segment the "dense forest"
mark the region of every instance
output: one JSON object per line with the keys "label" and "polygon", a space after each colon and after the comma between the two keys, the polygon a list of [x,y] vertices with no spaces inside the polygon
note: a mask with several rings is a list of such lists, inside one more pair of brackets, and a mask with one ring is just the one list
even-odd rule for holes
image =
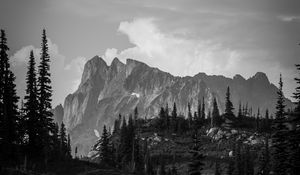
{"label": "dense forest", "polygon": [[[173,175],[185,174],[194,175],[205,174],[264,175],[273,174],[280,175],[287,174],[296,175],[300,170],[300,74],[295,80],[298,86],[295,91],[294,96],[296,104],[294,109],[286,109],[282,90],[283,84],[280,74],[279,80],[275,114],[269,114],[268,110],[254,109],[246,103],[241,101],[238,107],[233,106],[231,99],[230,87],[226,88],[225,111],[221,113],[216,99],[213,100],[213,107],[211,111],[205,111],[205,98],[198,99],[197,109],[192,112],[191,103],[187,105],[187,117],[177,112],[176,103],[163,105],[155,118],[140,118],[137,107],[130,115],[120,114],[115,121],[113,129],[104,125],[101,136],[91,149],[90,157],[77,156],[77,148],[71,151],[71,140],[63,122],[60,126],[53,121],[51,101],[52,95],[50,67],[50,56],[48,52],[48,43],[45,29],[42,34],[40,61],[38,67],[32,50],[28,59],[26,81],[26,94],[23,100],[19,99],[16,92],[15,76],[10,67],[7,39],[5,31],[1,29],[0,58],[0,174],[74,174],[78,173],[87,174],[120,174]],[[296,64],[296,69],[300,72],[300,65]]]}

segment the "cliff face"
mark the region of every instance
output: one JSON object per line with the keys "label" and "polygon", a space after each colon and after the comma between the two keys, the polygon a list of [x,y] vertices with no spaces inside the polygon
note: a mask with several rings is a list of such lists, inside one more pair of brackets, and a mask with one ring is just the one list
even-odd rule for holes
{"label": "cliff face", "polygon": [[52,111],[54,118],[54,122],[59,124],[60,125],[63,119],[64,114],[64,110],[62,105],[60,104],[61,105],[57,105]]}
{"label": "cliff face", "polygon": [[[97,138],[95,133],[102,131],[102,125],[112,126],[115,119],[119,113],[126,115],[131,113],[135,107],[138,107],[139,117],[152,117],[158,114],[159,107],[166,105],[168,102],[170,109],[175,101],[179,113],[187,114],[187,103],[191,102],[192,110],[196,109],[198,99],[205,98],[206,111],[211,109],[213,97],[216,97],[220,110],[224,111],[224,103],[226,88],[230,85],[231,93],[231,98],[234,105],[237,108],[240,101],[243,103],[248,103],[249,108],[251,105],[256,112],[259,105],[261,111],[268,108],[272,113],[275,109],[276,95],[277,88],[269,82],[267,76],[263,73],[257,73],[252,77],[246,80],[242,76],[237,75],[232,79],[221,76],[209,76],[204,73],[200,73],[192,77],[176,77],[159,69],[150,67],[143,63],[133,60],[127,58],[126,65],[115,58],[109,67],[102,58],[96,56],[86,63],[80,84],[76,92],[67,96],[64,103],[63,114],[63,121],[71,135],[72,143],[73,147],[77,146],[80,154],[86,155]],[[286,100],[288,106],[293,105],[290,101]]]}

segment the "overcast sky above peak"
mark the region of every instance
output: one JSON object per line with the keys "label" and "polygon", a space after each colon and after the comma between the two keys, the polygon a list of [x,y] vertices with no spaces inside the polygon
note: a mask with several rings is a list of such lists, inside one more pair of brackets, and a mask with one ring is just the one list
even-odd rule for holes
{"label": "overcast sky above peak", "polygon": [[0,13],[0,27],[6,30],[13,69],[17,77],[18,94],[22,96],[25,91],[25,75],[29,52],[32,49],[38,59],[42,28],[46,28],[48,35],[51,59],[52,83],[54,91],[53,106],[62,103],[67,94],[74,92],[79,84],[84,64],[87,60],[96,55],[102,56],[109,64],[115,56],[124,62],[127,57],[145,62],[150,65],[179,76],[192,75],[202,72],[209,74],[220,74],[225,76],[232,77],[236,74],[240,74],[246,78],[253,76],[258,71],[265,72],[272,83],[277,85],[280,71],[283,75],[285,95],[290,98],[295,87],[293,79],[296,75],[294,64],[300,62],[300,46],[296,44],[300,42],[300,0],[163,0],[35,0],[1,0]]}

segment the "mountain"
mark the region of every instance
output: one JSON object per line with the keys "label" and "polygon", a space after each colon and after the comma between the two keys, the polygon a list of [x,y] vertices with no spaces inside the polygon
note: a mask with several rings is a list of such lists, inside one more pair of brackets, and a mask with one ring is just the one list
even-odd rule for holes
{"label": "mountain", "polygon": [[[141,62],[127,58],[126,65],[115,58],[109,67],[102,58],[95,56],[85,64],[81,82],[77,90],[65,98],[63,109],[63,120],[69,133],[71,134],[72,143],[72,147],[78,147],[79,154],[86,155],[97,138],[104,124],[111,127],[118,114],[127,115],[133,112],[133,108],[137,107],[139,112],[139,117],[153,117],[157,115],[160,107],[165,106],[168,102],[170,109],[175,101],[176,102],[178,113],[187,114],[187,102],[191,103],[192,110],[196,109],[198,99],[205,98],[206,111],[211,110],[213,97],[216,97],[221,112],[224,111],[225,94],[227,86],[230,86],[231,92],[231,98],[234,105],[237,109],[239,103],[248,104],[248,107],[252,107],[256,112],[259,105],[261,112],[268,108],[272,114],[275,109],[277,87],[270,83],[265,73],[259,72],[249,79],[245,79],[241,75],[237,75],[232,78],[227,78],[223,76],[207,75],[204,73],[200,73],[194,76],[178,77],[149,66]],[[292,106],[291,100],[286,99],[286,103],[288,107]]]}
{"label": "mountain", "polygon": [[59,127],[62,122],[64,114],[64,110],[62,105],[60,105],[62,104],[58,105],[51,111],[53,114],[54,118],[54,122],[59,124]]}

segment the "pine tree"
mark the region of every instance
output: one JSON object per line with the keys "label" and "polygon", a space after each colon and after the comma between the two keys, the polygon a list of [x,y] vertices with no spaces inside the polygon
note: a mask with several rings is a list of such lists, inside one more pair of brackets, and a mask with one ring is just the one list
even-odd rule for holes
{"label": "pine tree", "polygon": [[134,123],[131,115],[130,115],[128,120],[127,133],[128,144],[128,148],[129,152],[128,150],[127,160],[131,162],[132,166],[135,162],[135,149],[134,151],[135,147],[135,137],[136,135]]}
{"label": "pine tree", "polygon": [[267,135],[265,138],[264,148],[260,153],[258,167],[258,174],[263,175],[268,175],[270,170],[269,157],[269,143],[268,145],[269,141]]}
{"label": "pine tree", "polygon": [[39,132],[39,137],[40,143],[43,148],[45,164],[47,165],[47,161],[49,152],[49,150],[51,150],[49,143],[51,142],[51,132],[53,132],[54,125],[52,117],[53,115],[51,111],[52,108],[51,103],[52,91],[50,75],[50,60],[47,37],[46,36],[46,30],[44,29],[42,33],[41,55],[41,59],[39,67],[38,65],[39,70],[38,85],[39,113],[39,119],[40,127],[38,127],[40,134]]}
{"label": "pine tree", "polygon": [[67,158],[71,159],[70,158],[72,157],[71,153],[72,155],[71,145],[71,141],[70,134],[68,134],[67,141],[67,156],[66,154]]}
{"label": "pine tree", "polygon": [[164,120],[165,126],[165,128],[168,132],[170,129],[170,124],[171,120],[170,119],[169,110],[168,103],[167,103],[164,109],[165,121]]}
{"label": "pine tree", "polygon": [[160,130],[165,130],[167,126],[166,125],[166,119],[165,110],[162,106],[159,113],[160,125]]}
{"label": "pine tree", "polygon": [[272,151],[273,149],[272,156],[272,164],[273,170],[276,175],[281,175],[286,174],[287,166],[287,162],[286,160],[288,156],[286,151],[287,141],[286,143],[286,138],[287,128],[284,123],[285,121],[285,109],[284,98],[282,90],[283,83],[282,82],[281,74],[280,73],[279,88],[277,94],[278,95],[276,107],[276,118],[275,118],[273,127],[275,132],[272,135]]}
{"label": "pine tree", "polygon": [[173,132],[177,132],[177,111],[176,104],[174,101],[173,108],[171,115],[172,119],[172,124]]}
{"label": "pine tree", "polygon": [[67,140],[68,142],[67,138],[66,129],[64,124],[62,121],[59,134],[60,144],[60,155],[62,160],[64,160],[66,158],[67,154]]}
{"label": "pine tree", "polygon": [[[288,141],[289,153],[288,151],[289,157],[289,165],[288,170],[291,175],[295,175],[300,172],[300,146],[299,148],[300,142],[300,95],[300,78],[295,78],[296,84],[297,82],[298,87],[296,87],[296,91],[293,96],[296,101],[297,105],[293,112],[290,115],[291,121],[294,125],[290,131],[289,130],[287,134],[288,136]],[[300,70],[300,64],[296,64],[296,67],[299,72]]]}
{"label": "pine tree", "polygon": [[265,126],[264,126],[266,131],[269,133],[271,128],[269,113],[268,109],[266,109],[265,116]]}
{"label": "pine tree", "polygon": [[215,127],[220,125],[220,115],[217,103],[216,98],[214,98],[213,103],[213,108],[211,120],[211,127]]}
{"label": "pine tree", "polygon": [[18,125],[20,121],[17,104],[19,98],[16,93],[15,77],[13,73],[10,69],[9,57],[7,53],[9,49],[7,45],[7,39],[4,30],[1,30],[0,43],[0,78],[1,82],[0,87],[0,132],[0,136],[2,139],[0,143],[0,146],[3,145],[2,149],[4,153],[1,153],[1,157],[6,159],[6,163],[10,163],[7,161],[16,159],[15,150],[15,144],[20,143],[21,137],[19,131],[19,127]]}
{"label": "pine tree", "polygon": [[189,129],[193,128],[192,127],[193,121],[193,119],[191,111],[191,106],[189,102],[188,104],[188,119]]}
{"label": "pine tree", "polygon": [[125,166],[125,162],[128,162],[125,159],[125,158],[128,153],[128,148],[129,150],[128,145],[129,145],[128,142],[129,141],[128,138],[127,124],[125,118],[126,117],[123,117],[122,128],[121,126],[120,135],[120,148],[118,149],[119,151],[118,158],[118,162],[121,162],[123,167]]}
{"label": "pine tree", "polygon": [[34,53],[31,49],[28,65],[28,69],[26,79],[27,88],[26,89],[26,94],[24,98],[25,100],[25,104],[24,104],[26,116],[25,114],[25,120],[27,124],[26,130],[28,137],[28,155],[32,157],[33,158],[40,154],[40,150],[38,132],[37,134],[36,130],[39,126],[39,122],[38,117],[39,117],[38,108],[37,87],[36,83],[37,83]]}
{"label": "pine tree", "polygon": [[103,129],[102,135],[100,140],[101,140],[99,151],[99,160],[100,162],[105,164],[110,162],[111,161],[110,157],[109,144],[108,131],[107,133],[106,124],[105,126],[104,124]]}
{"label": "pine tree", "polygon": [[137,128],[138,126],[137,127],[138,124],[138,109],[139,108],[135,107],[134,112],[134,124]]}
{"label": "pine tree", "polygon": [[134,137],[134,148],[133,153],[134,151],[134,155],[133,159],[134,157],[135,167],[135,171],[138,173],[143,172],[144,169],[143,164],[144,166],[144,161],[141,148],[140,146],[140,142],[141,140],[138,134],[137,135],[135,139]]}
{"label": "pine tree", "polygon": [[[205,103],[204,98],[203,96],[202,103],[201,116],[203,122],[205,119]],[[200,113],[199,116],[200,118]]]}
{"label": "pine tree", "polygon": [[241,118],[243,114],[242,114],[241,101],[239,104],[238,117],[239,118]]}
{"label": "pine tree", "polygon": [[[294,78],[294,79],[296,82],[298,86],[298,87],[295,88],[296,93],[295,91],[293,94],[295,96],[293,96],[294,98],[297,102],[297,108],[296,106],[295,110],[299,115],[300,111],[300,78],[298,77]],[[296,64],[296,66],[295,64],[296,68],[299,72],[300,74],[300,64]]]}
{"label": "pine tree", "polygon": [[116,134],[114,133],[119,133],[121,124],[122,117],[120,113],[119,116],[116,120],[115,118],[114,127],[113,133]]}
{"label": "pine tree", "polygon": [[[53,146],[53,149],[51,155],[56,156],[53,158],[57,159],[58,158],[56,157],[61,155],[61,149],[59,132],[59,127],[57,123],[55,123],[55,127],[54,128],[52,137],[53,137],[51,145]],[[31,150],[29,153],[29,155],[33,154],[33,151],[35,150]],[[33,148],[29,147],[31,149]]]}
{"label": "pine tree", "polygon": [[202,105],[200,100],[198,100],[197,113],[199,118],[198,121],[201,121],[199,120],[202,116],[201,117],[202,113]]}
{"label": "pine tree", "polygon": [[233,109],[234,111],[233,105],[230,99],[230,89],[228,85],[227,89],[225,103],[225,115],[228,116],[234,116]]}
{"label": "pine tree", "polygon": [[190,152],[192,155],[191,162],[189,162],[188,167],[188,174],[191,175],[201,175],[201,170],[203,170],[204,163],[203,162],[203,161],[205,157],[201,152],[201,148],[199,144],[199,141],[196,134],[193,136],[193,140],[194,144],[193,147],[190,151]]}

